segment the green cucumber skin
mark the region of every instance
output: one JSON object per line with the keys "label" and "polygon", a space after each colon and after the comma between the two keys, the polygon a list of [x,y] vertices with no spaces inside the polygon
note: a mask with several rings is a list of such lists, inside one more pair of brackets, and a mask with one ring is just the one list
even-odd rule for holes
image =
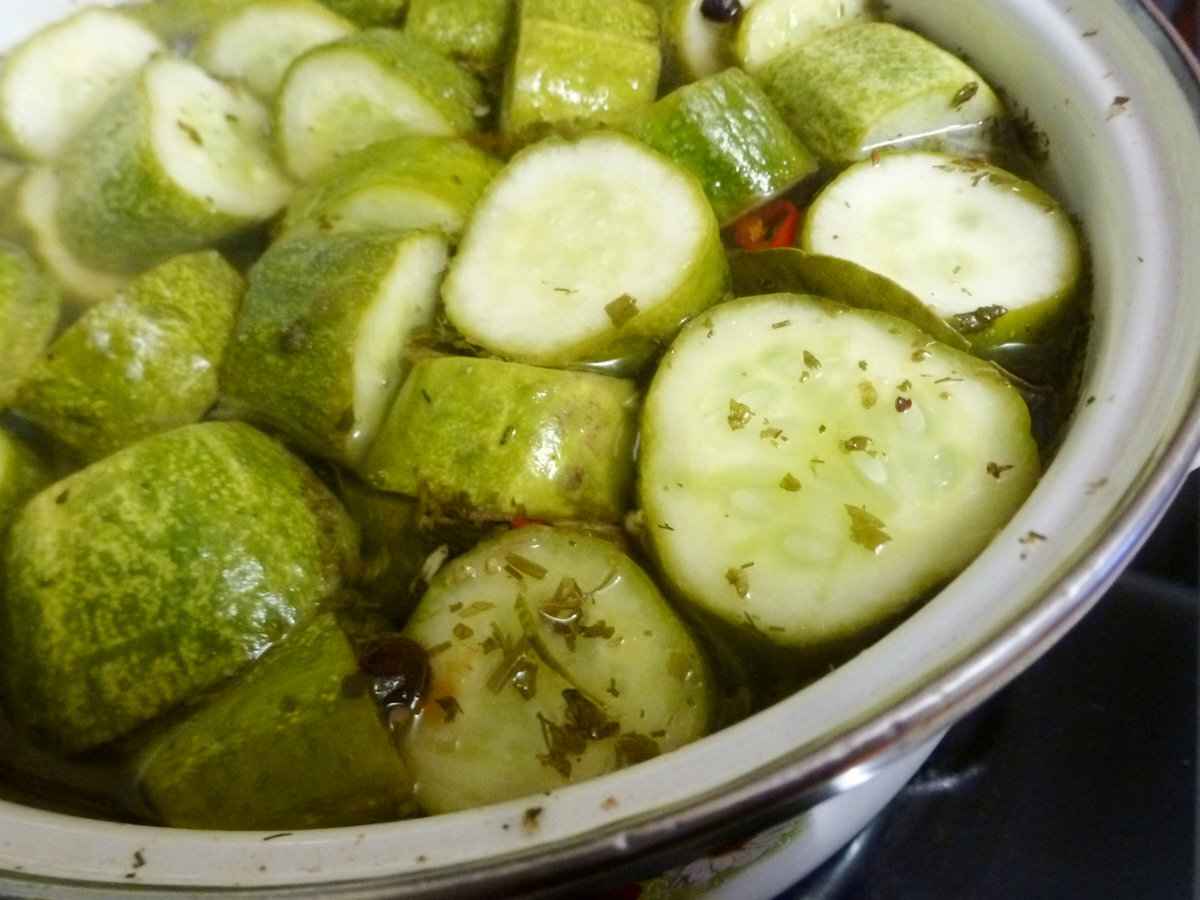
{"label": "green cucumber skin", "polygon": [[659,36],[659,21],[656,11],[641,0],[606,0],[602,4],[591,0],[518,0],[522,18],[550,21],[572,25],[584,30],[627,37],[643,41],[657,41]]}
{"label": "green cucumber skin", "polygon": [[546,369],[486,358],[445,357],[420,361],[406,380],[362,468],[367,478],[376,487],[416,496],[436,510],[487,519],[520,518],[617,522],[628,504],[632,484],[637,392],[633,382],[593,373]]}
{"label": "green cucumber skin", "polygon": [[97,459],[148,436],[197,421],[217,402],[217,373],[245,286],[242,276],[214,250],[179,256],[138,276],[124,290],[90,308],[58,337],[21,385],[14,404],[22,414],[51,433],[85,459]]}
{"label": "green cucumber skin", "polygon": [[6,408],[50,341],[58,322],[62,307],[62,294],[54,281],[45,275],[29,254],[20,246],[0,239],[0,410]]}
{"label": "green cucumber skin", "polygon": [[4,601],[0,609],[0,680],[14,724],[37,743],[69,755],[110,741],[227,677],[312,618],[322,600],[338,590],[357,557],[358,532],[335,498],[302,463],[265,435],[242,423],[211,422],[186,427],[147,439],[50,485],[27,503],[13,523],[4,561]]}
{"label": "green cucumber skin", "polygon": [[407,772],[381,720],[377,704],[367,691],[350,692],[346,685],[363,681],[355,655],[333,614],[323,614],[263,656],[242,675],[157,738],[140,754],[139,790],[164,823],[172,827],[251,830],[344,827],[403,818],[411,788]]}
{"label": "green cucumber skin", "polygon": [[501,71],[516,7],[516,0],[410,0],[404,26],[407,31],[486,80],[497,77]]}
{"label": "green cucumber skin", "polygon": [[[430,681],[413,726],[402,737],[401,750],[414,781],[414,795],[424,810],[441,813],[547,791],[604,774],[633,762],[618,749],[623,737],[649,737],[656,752],[666,752],[705,735],[715,719],[715,680],[709,660],[645,571],[606,540],[567,528],[533,525],[514,529],[485,542],[442,566],[403,632],[430,650]],[[547,723],[564,724],[565,689],[575,689],[601,709],[609,730],[583,739],[582,745],[553,763]],[[532,638],[523,659],[535,673],[521,686],[507,671],[519,656],[511,649],[524,635]],[[571,579],[586,596],[578,602],[576,619],[558,598],[565,579]],[[573,624],[562,630],[549,619],[555,613]]]}
{"label": "green cucumber skin", "polygon": [[754,79],[734,67],[679,88],[656,102],[639,120],[632,132],[642,141],[673,159],[700,179],[720,224],[727,224],[766,199],[783,192],[817,171],[817,161],[793,132]]}

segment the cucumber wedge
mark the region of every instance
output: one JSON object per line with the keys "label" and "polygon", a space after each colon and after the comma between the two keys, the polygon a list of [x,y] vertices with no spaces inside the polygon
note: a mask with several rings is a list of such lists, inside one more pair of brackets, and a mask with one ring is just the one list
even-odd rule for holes
{"label": "cucumber wedge", "polygon": [[251,95],[213,78],[192,62],[163,55],[146,64],[135,79],[113,97],[54,163],[60,186],[56,221],[66,247],[86,265],[127,275],[135,274],[179,254],[201,249],[268,219],[284,206],[293,188],[274,163],[266,135],[268,111]]}
{"label": "cucumber wedge", "polygon": [[350,232],[283,241],[270,248],[251,271],[247,293],[220,373],[221,392],[226,404],[249,418],[280,429],[305,450],[339,461],[356,464],[368,447],[408,369],[407,344],[414,330],[432,323],[440,278],[449,252],[445,238],[430,232]]}
{"label": "cucumber wedge", "polygon": [[342,508],[314,474],[273,440],[242,423],[207,422],[153,436],[52,484],[27,502],[12,525],[4,560],[4,601],[0,609],[0,687],[13,722],[30,741],[69,755],[110,741],[219,682],[291,634],[318,612],[318,604],[339,589],[357,559],[357,533]]}
{"label": "cucumber wedge", "polygon": [[0,64],[0,150],[32,161],[53,158],[122,84],[134,75],[151,56],[166,51],[166,46],[151,29],[121,11],[90,6],[44,29],[13,50]]}
{"label": "cucumber wedge", "polygon": [[277,231],[280,238],[346,231],[425,229],[439,231],[456,244],[471,209],[502,164],[496,159],[460,137],[408,136],[373,143],[338,160],[321,176],[299,189],[287,209]]}
{"label": "cucumber wedge", "polygon": [[1002,104],[984,78],[956,56],[914,32],[891,23],[868,22],[836,27],[779,54],[755,75],[805,144],[826,162],[839,163],[866,158],[879,148],[930,149],[981,155],[990,148],[988,123],[1005,114]]}
{"label": "cucumber wedge", "polygon": [[245,673],[160,735],[139,753],[141,793],[163,823],[172,827],[262,830],[351,826],[402,818],[410,790],[408,776],[370,693],[349,691],[346,686],[363,680],[355,654],[333,615],[324,613],[255,662]]}
{"label": "cucumber wedge", "polygon": [[57,327],[62,303],[58,287],[20,246],[0,241],[0,411],[10,404],[19,386],[38,361]]}
{"label": "cucumber wedge", "polygon": [[648,390],[643,413],[639,493],[650,543],[664,575],[687,600],[735,626],[748,626],[773,643],[795,647],[823,645],[885,621],[952,578],[982,549],[1031,491],[1041,471],[1025,401],[994,366],[937,343],[902,319],[802,295],[766,295],[723,303],[688,324],[667,353]]}
{"label": "cucumber wedge", "polygon": [[471,519],[510,521],[514,516],[553,521],[568,520],[619,522],[628,504],[632,484],[637,392],[634,382],[594,373],[548,369],[491,359],[445,357],[422,360],[412,369],[362,468],[374,486],[418,497],[431,514],[455,515]]}
{"label": "cucumber wedge", "polygon": [[615,133],[593,132],[574,141],[546,140],[520,151],[491,183],[474,210],[442,289],[447,317],[467,339],[502,357],[544,366],[645,357],[671,337],[681,322],[725,296],[728,272],[716,217],[698,180],[676,164],[632,138]]}
{"label": "cucumber wedge", "polygon": [[277,152],[286,169],[300,181],[311,180],[342,156],[380,140],[407,134],[460,135],[476,129],[478,116],[484,112],[481,83],[437,51],[403,31],[375,27],[314,48],[301,55],[286,72],[275,102],[273,135]]}
{"label": "cucumber wedge", "polygon": [[235,320],[244,289],[243,278],[213,250],[180,256],[137,277],[117,293],[90,308],[57,337],[20,385],[14,408],[85,459],[97,459],[148,436],[198,421],[217,400],[217,371]]}
{"label": "cucumber wedge", "polygon": [[821,192],[811,205],[800,241],[805,250],[843,257],[890,278],[920,297],[980,349],[1010,342],[1035,342],[1046,339],[1069,309],[1082,269],[1080,244],[1067,212],[1040,188],[982,160],[927,153],[884,154],[876,163],[864,162],[850,167]]}
{"label": "cucumber wedge", "polygon": [[276,93],[286,68],[301,54],[311,48],[344,36],[355,30],[355,26],[316,0],[251,0],[215,20],[193,50],[193,57],[209,72],[222,78],[242,83],[261,98],[269,99]]}
{"label": "cucumber wedge", "polygon": [[739,19],[733,44],[733,53],[740,66],[750,73],[757,72],[778,55],[830,29],[853,23],[873,20],[871,0],[757,0]]}
{"label": "cucumber wedge", "polygon": [[571,530],[528,525],[486,542],[443,566],[403,632],[430,651],[431,678],[412,727],[400,737],[402,752],[413,777],[416,799],[427,812],[440,813],[538,793],[597,776],[668,751],[703,736],[712,722],[714,683],[703,653],[649,578],[630,558],[604,540]]}

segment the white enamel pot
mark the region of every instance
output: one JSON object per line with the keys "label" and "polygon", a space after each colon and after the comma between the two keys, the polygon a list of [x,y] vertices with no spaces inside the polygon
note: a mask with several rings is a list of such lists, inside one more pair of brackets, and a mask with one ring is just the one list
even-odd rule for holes
{"label": "white enamel pot", "polygon": [[[560,792],[464,813],[367,827],[279,834],[194,832],[93,821],[0,802],[0,895],[14,897],[221,896],[313,898],[575,896],[649,879],[648,895],[766,897],[804,875],[848,841],[898,791],[950,725],[1016,676],[1077,622],[1112,582],[1171,502],[1200,449],[1200,71],[1147,6],[1123,0],[889,0],[890,15],[965,55],[993,83],[1003,88],[1048,138],[1053,185],[1082,223],[1094,257],[1094,319],[1081,397],[1063,446],[1032,497],[980,558],[910,620],[832,674],[762,713],[674,753]],[[76,0],[5,0],[0,15],[0,47],[77,7]]]}

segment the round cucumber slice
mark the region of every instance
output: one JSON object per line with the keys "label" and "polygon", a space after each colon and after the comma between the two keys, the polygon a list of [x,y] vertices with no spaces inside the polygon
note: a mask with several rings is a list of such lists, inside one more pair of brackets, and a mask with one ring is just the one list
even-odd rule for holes
{"label": "round cucumber slice", "polygon": [[689,323],[667,353],[648,390],[644,410],[638,489],[649,539],[665,576],[683,597],[734,625],[748,625],[777,645],[810,646],[840,639],[882,622],[954,576],[981,550],[1026,497],[1041,474],[1025,401],[993,365],[935,342],[903,319],[803,295],[767,295],[723,303]]}
{"label": "round cucumber slice", "polygon": [[564,366],[577,362],[645,356],[675,332],[681,322],[725,296],[729,276],[716,218],[698,180],[675,163],[629,136],[595,131],[574,141],[549,139],[520,151],[490,184],[472,214],[442,289],[446,315],[464,337],[501,357],[543,366]]}
{"label": "round cucumber slice", "polygon": [[1081,269],[1081,247],[1068,214],[1056,201],[1035,185],[981,160],[930,153],[885,154],[876,161],[852,165],[820,193],[812,202],[801,237],[803,249],[848,259],[888,277],[914,293],[965,334],[977,349],[1011,342],[1036,342],[1045,338],[1061,320],[1075,292]]}
{"label": "round cucumber slice", "polygon": [[401,737],[401,749],[413,778],[416,800],[431,814],[462,809],[559,788],[665,752],[699,738],[708,730],[713,713],[713,684],[708,660],[645,572],[612,544],[579,531],[528,525],[485,542],[442,567],[403,632],[430,651],[431,679],[413,724]]}
{"label": "round cucumber slice", "polygon": [[67,755],[106,743],[224,679],[312,619],[322,601],[340,588],[357,559],[357,533],[341,506],[311,471],[269,437],[240,422],[207,422],[153,436],[50,485],[25,504],[12,525],[4,559],[4,601],[0,608],[0,682],[13,723],[31,740]]}
{"label": "round cucumber slice", "polygon": [[0,411],[10,404],[20,384],[37,363],[57,327],[62,303],[59,288],[20,246],[0,240]]}

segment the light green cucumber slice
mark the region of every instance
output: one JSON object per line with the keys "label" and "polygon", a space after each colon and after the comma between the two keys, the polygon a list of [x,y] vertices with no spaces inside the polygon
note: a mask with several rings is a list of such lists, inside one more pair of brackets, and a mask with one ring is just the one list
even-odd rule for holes
{"label": "light green cucumber slice", "polygon": [[60,286],[68,306],[74,311],[85,308],[110,296],[122,287],[129,279],[124,275],[86,264],[66,245],[58,223],[60,188],[58,177],[48,165],[40,164],[29,167],[12,189],[12,203],[5,231],[26,247],[47,272]]}
{"label": "light green cucumber slice", "polygon": [[350,826],[399,819],[408,810],[409,778],[373,698],[366,690],[350,691],[346,687],[364,681],[350,644],[332,614],[323,614],[261,657],[241,676],[156,737],[138,755],[141,794],[166,826],[191,828],[267,830]]}
{"label": "light green cucumber slice", "polygon": [[108,8],[88,7],[44,29],[14,49],[0,63],[0,150],[32,161],[53,158],[118,88],[154,54],[167,49],[155,33],[128,14]]}
{"label": "light green cucumber slice", "polygon": [[0,606],[0,686],[14,724],[34,743],[68,754],[106,743],[220,681],[292,633],[314,616],[321,601],[337,590],[357,557],[357,536],[343,509],[313,473],[272,439],[242,423],[208,422],[155,435],[54,483],[26,503],[12,525],[4,559],[4,602]]}
{"label": "light green cucumber slice", "polygon": [[418,362],[405,383],[362,468],[372,485],[418,497],[435,514],[504,521],[519,518],[619,522],[630,498],[638,391],[632,381],[593,373],[548,369],[491,359],[440,357]]}
{"label": "light green cucumber slice", "polygon": [[442,288],[447,317],[466,338],[500,356],[537,365],[563,366],[583,360],[606,360],[644,356],[675,332],[681,322],[725,296],[728,271],[715,216],[698,180],[673,162],[629,136],[597,131],[573,141],[547,140],[524,149],[494,179],[475,208]]}
{"label": "light green cucumber slice", "polygon": [[445,237],[429,232],[353,232],[282,241],[270,247],[250,273],[249,285],[219,378],[224,400],[244,415],[280,429],[304,449],[340,461],[356,463],[369,446],[408,368],[406,347],[414,330],[431,324],[448,249]]}
{"label": "light green cucumber slice", "polygon": [[[500,130],[512,143],[528,143],[548,134],[616,124],[655,100],[661,66],[661,55],[657,39],[639,34],[639,28],[622,28],[617,23],[625,20],[615,11],[607,15],[585,16],[581,25],[562,15],[550,15],[555,3],[519,5],[514,48],[506,75],[500,115]],[[654,24],[653,11],[636,0],[624,0],[612,8],[649,14],[649,23]],[[589,9],[608,9],[608,4],[588,4]]]}
{"label": "light green cucumber slice", "polygon": [[274,163],[266,136],[268,112],[251,94],[214,79],[193,62],[162,55],[146,65],[135,80],[118,91],[54,164],[60,185],[56,222],[65,244],[85,265],[131,275],[179,254],[201,249],[273,216],[288,200],[293,188]]}
{"label": "light green cucumber slice", "polygon": [[9,406],[20,384],[36,365],[57,327],[62,304],[61,294],[56,284],[47,276],[22,247],[0,240],[0,411]]}
{"label": "light green cucumber slice", "polygon": [[648,390],[642,420],[639,495],[650,543],[664,575],[688,601],[736,626],[749,626],[772,643],[795,647],[820,645],[881,624],[957,574],[980,552],[1031,491],[1041,471],[1025,402],[994,366],[940,344],[900,318],[790,293],[740,299],[716,307],[689,323],[664,358]]}
{"label": "light green cucumber slice", "polygon": [[324,174],[299,189],[284,214],[278,233],[282,238],[345,231],[428,229],[442,232],[452,243],[458,240],[470,211],[501,165],[497,159],[461,138],[430,136],[407,136],[373,143],[334,162]]}
{"label": "light green cucumber slice", "polygon": [[757,73],[767,92],[806,145],[825,161],[842,162],[866,158],[879,148],[936,149],[980,155],[990,149],[988,123],[1004,114],[1003,106],[984,78],[957,57],[914,32],[891,23],[865,22],[832,29],[778,55]]}
{"label": "light green cucumber slice", "polygon": [[244,288],[243,278],[213,250],[175,258],[137,277],[117,293],[91,307],[52,343],[19,387],[14,407],[85,459],[97,459],[148,436],[199,420],[217,400],[217,371],[235,319]]}
{"label": "light green cucumber slice", "polygon": [[739,68],[731,67],[679,88],[654,103],[631,130],[639,139],[668,156],[698,177],[721,224],[727,224],[768,198],[783,192],[817,170],[817,163],[754,80]]}
{"label": "light green cucumber slice", "polygon": [[645,572],[609,542],[570,530],[532,526],[509,531],[444,565],[403,632],[430,650],[431,679],[413,724],[400,740],[421,807],[432,813],[448,812],[560,788],[666,752],[701,737],[708,730],[713,714],[713,680],[702,652]]}
{"label": "light green cucumber slice", "polygon": [[1069,308],[1081,271],[1081,247],[1068,214],[1053,198],[1031,183],[980,160],[929,153],[883,154],[876,163],[864,162],[850,167],[820,193],[811,205],[801,237],[804,249],[848,259],[889,277],[917,295],[980,348],[1012,342],[1035,342],[1045,339]]}
{"label": "light green cucumber slice", "polygon": [[31,442],[7,428],[0,426],[0,536],[5,533],[11,521],[23,503],[51,482],[51,469],[41,458]]}
{"label": "light green cucumber slice", "polygon": [[219,77],[240,82],[260,97],[269,99],[276,93],[286,68],[302,53],[318,45],[335,40],[355,30],[355,26],[316,0],[251,0],[222,16],[212,23],[193,50],[193,57],[209,72]]}
{"label": "light green cucumber slice", "polygon": [[404,24],[405,30],[488,81],[499,75],[505,59],[516,0],[410,0]]}
{"label": "light green cucumber slice", "polygon": [[473,131],[482,112],[482,87],[476,79],[434,49],[401,30],[373,28],[313,48],[299,57],[287,70],[274,106],[274,140],[279,157],[289,172],[302,181],[313,179],[340,157],[377,141],[406,134],[461,135]]}
{"label": "light green cucumber slice", "polygon": [[[660,0],[668,62],[668,81],[673,84],[691,82],[719,72],[735,63],[732,45],[736,31],[737,18],[727,21],[716,21],[705,16],[701,10],[704,0]],[[759,0],[741,0],[742,16]]]}
{"label": "light green cucumber slice", "polygon": [[871,21],[873,17],[871,0],[758,0],[740,17],[733,42],[733,53],[739,65],[749,72],[755,73],[781,53],[830,29],[857,22]]}

